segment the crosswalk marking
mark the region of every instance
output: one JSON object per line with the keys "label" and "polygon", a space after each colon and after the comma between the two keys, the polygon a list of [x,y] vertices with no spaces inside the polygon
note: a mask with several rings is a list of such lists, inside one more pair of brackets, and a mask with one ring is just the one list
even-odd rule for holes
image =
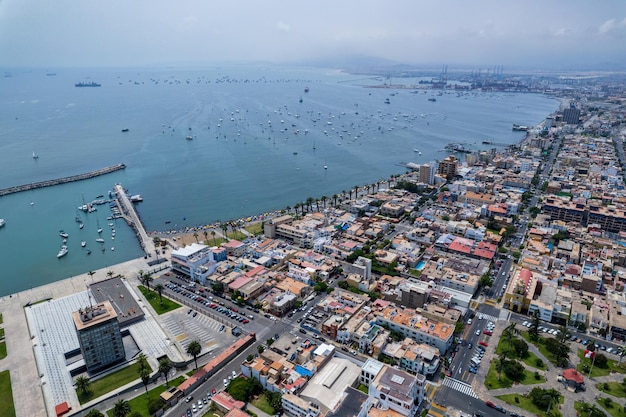
{"label": "crosswalk marking", "polygon": [[460,392],[477,399],[479,398],[477,394],[473,391],[470,385],[464,382],[457,380],[453,378],[446,377],[441,385],[449,386],[448,387]]}
{"label": "crosswalk marking", "polygon": [[498,317],[490,315],[489,315],[482,313],[483,317],[483,321],[490,321],[495,322],[499,320],[500,320],[499,315]]}

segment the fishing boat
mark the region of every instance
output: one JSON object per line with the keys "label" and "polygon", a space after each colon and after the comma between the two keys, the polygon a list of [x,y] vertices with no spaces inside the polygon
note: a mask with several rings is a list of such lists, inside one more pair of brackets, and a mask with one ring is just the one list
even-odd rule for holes
{"label": "fishing boat", "polygon": [[33,159],[38,159],[39,157],[35,152],[34,150],[32,154]]}
{"label": "fishing boat", "polygon": [[103,243],[104,243],[104,239],[100,238],[98,238],[97,237],[96,242]]}
{"label": "fishing boat", "polygon": [[79,222],[79,229],[83,229],[84,225],[85,224],[81,222],[80,224]]}
{"label": "fishing boat", "polygon": [[68,238],[69,236],[70,235],[63,230],[60,230],[59,233],[60,236],[64,238]]}
{"label": "fishing boat", "polygon": [[81,247],[85,247],[86,245],[86,241],[81,241]]}
{"label": "fishing boat", "polygon": [[89,249],[87,249],[87,255],[90,255],[91,254],[91,250]]}
{"label": "fishing boat", "polygon": [[193,140],[193,136],[191,135],[187,135],[186,138],[186,140]]}
{"label": "fishing boat", "polygon": [[5,224],[5,219],[0,218],[0,227],[4,226]]}
{"label": "fishing boat", "polygon": [[99,220],[97,220],[97,232],[98,234],[102,233],[103,229],[101,227],[99,223]]}
{"label": "fishing boat", "polygon": [[67,246],[63,245],[59,251],[57,255],[57,258],[60,258],[64,256],[68,253],[68,249]]}

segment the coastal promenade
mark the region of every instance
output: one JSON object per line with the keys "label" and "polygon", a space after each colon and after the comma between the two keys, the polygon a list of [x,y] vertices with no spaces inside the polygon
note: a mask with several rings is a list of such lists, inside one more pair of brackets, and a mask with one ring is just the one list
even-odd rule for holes
{"label": "coastal promenade", "polygon": [[121,163],[120,164],[114,165],[86,173],[66,177],[27,184],[11,187],[0,189],[0,196],[41,188],[77,181],[88,179],[107,174],[126,168],[125,164]]}

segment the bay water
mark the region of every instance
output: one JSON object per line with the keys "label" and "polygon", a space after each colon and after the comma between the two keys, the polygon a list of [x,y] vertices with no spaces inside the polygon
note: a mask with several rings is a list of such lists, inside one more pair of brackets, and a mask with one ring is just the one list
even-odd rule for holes
{"label": "bay water", "polygon": [[[111,213],[106,204],[89,214],[77,211],[79,205],[107,195],[117,182],[145,200],[136,206],[147,231],[181,229],[280,210],[308,199],[332,195],[406,171],[406,162],[424,163],[442,159],[449,154],[442,149],[448,142],[460,142],[470,149],[488,149],[483,140],[504,144],[520,142],[525,133],[510,130],[513,123],[535,126],[560,105],[554,98],[535,94],[419,91],[411,89],[380,88],[384,80],[328,69],[263,66],[223,66],[206,68],[60,69],[10,69],[0,80],[0,188],[83,173],[123,162],[128,168],[101,177],[0,197],[0,217],[7,221],[0,231],[0,296],[144,256],[133,233],[122,220],[107,220]],[[68,255],[56,259],[61,244],[60,229],[68,233]],[[74,83],[94,81],[102,86],[77,88]],[[417,84],[420,79],[402,79],[403,84]],[[85,226],[79,230],[77,215]],[[101,236],[105,244],[94,241]],[[98,225],[105,230],[99,236]]]}

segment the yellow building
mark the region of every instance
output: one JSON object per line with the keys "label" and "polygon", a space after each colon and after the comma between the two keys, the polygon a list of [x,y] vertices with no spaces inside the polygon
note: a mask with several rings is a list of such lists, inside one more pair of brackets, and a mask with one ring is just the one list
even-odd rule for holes
{"label": "yellow building", "polygon": [[537,284],[537,281],[530,270],[524,268],[515,273],[514,277],[510,281],[504,297],[504,307],[514,312],[527,312],[529,308],[535,292]]}

